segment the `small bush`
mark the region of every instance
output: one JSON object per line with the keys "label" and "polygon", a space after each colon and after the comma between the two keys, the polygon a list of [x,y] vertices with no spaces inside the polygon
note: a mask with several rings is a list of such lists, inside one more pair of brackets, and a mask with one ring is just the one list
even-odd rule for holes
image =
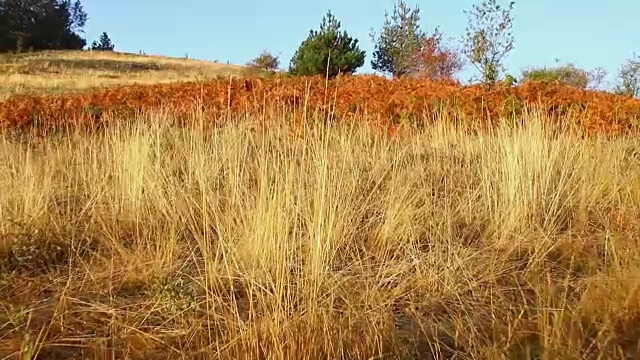
{"label": "small bush", "polygon": [[550,83],[557,83],[581,89],[586,89],[590,81],[589,71],[578,68],[572,64],[565,65],[554,67],[542,67],[526,69],[522,71],[522,79],[525,80],[540,81]]}
{"label": "small bush", "polygon": [[247,64],[248,67],[262,71],[269,72],[273,72],[277,70],[280,64],[279,57],[270,53],[268,50],[264,50],[259,56],[252,60]]}

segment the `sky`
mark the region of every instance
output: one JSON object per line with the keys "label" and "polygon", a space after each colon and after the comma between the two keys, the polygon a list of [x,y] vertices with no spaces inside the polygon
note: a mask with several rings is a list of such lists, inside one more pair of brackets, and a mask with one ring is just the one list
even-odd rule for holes
{"label": "sky", "polygon": [[[265,1],[253,0],[222,1],[218,0],[83,0],[83,4],[89,18],[84,31],[89,44],[98,38],[101,32],[107,31],[117,51],[136,53],[142,51],[148,54],[190,58],[244,64],[264,50],[280,55],[281,68],[287,68],[294,52],[312,29],[318,29],[324,15],[330,9],[347,32],[358,40],[367,57],[359,73],[373,73],[370,63],[374,46],[369,35],[371,30],[379,30],[383,24],[385,11],[391,13],[395,0],[318,0],[314,1],[276,0]],[[532,66],[554,66],[555,59],[587,69],[602,67],[608,71],[607,82],[613,81],[618,68],[636,52],[640,54],[640,24],[636,21],[640,10],[640,0],[516,0],[513,12],[514,21],[515,47],[504,61],[509,73],[518,77],[522,69]],[[418,1],[406,0],[407,4],[420,7],[422,29],[429,31],[438,26],[451,41],[459,43],[467,25],[467,16],[462,12],[482,0],[450,0]],[[461,80],[466,81],[478,72],[470,64],[458,75]],[[507,0],[499,0],[500,4],[507,5]]]}

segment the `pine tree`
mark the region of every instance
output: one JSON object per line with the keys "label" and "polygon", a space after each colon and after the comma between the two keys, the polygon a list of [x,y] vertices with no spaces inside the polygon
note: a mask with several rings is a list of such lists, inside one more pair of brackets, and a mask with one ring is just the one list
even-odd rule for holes
{"label": "pine tree", "polygon": [[373,69],[381,72],[390,74],[395,77],[406,75],[414,71],[416,66],[415,61],[415,55],[419,52],[421,45],[427,36],[421,31],[419,23],[420,19],[419,8],[410,9],[405,1],[400,0],[395,4],[391,17],[385,12],[385,21],[380,34],[378,38],[372,31],[371,37],[375,45],[375,49],[371,63]]}
{"label": "pine tree", "polygon": [[111,40],[106,32],[103,32],[97,42],[95,41],[92,43],[91,50],[98,51],[113,51],[115,47],[114,46],[111,41]]}
{"label": "pine tree", "polygon": [[364,65],[365,56],[365,52],[358,47],[358,40],[350,37],[346,31],[341,31],[341,24],[329,10],[322,21],[319,31],[311,30],[307,39],[303,41],[291,60],[289,72],[293,75],[315,75],[326,74],[330,79],[340,74],[352,74],[360,67]]}
{"label": "pine tree", "polygon": [[443,79],[451,79],[455,73],[462,69],[463,63],[458,52],[445,46],[442,34],[437,27],[432,35],[428,35],[420,29],[420,11],[418,7],[411,9],[404,0],[399,0],[394,7],[391,17],[385,12],[385,21],[379,36],[372,32],[371,37],[375,45],[374,57],[371,63],[374,70],[389,74],[394,77],[407,76],[423,77],[434,80]]}

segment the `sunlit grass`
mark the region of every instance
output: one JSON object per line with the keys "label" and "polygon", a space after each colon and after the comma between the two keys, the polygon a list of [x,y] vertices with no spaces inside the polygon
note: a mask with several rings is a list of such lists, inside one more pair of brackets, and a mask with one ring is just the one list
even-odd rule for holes
{"label": "sunlit grass", "polygon": [[0,294],[0,355],[93,358],[194,358],[264,359],[409,358],[545,359],[624,358],[638,353],[639,323],[640,144],[635,139],[599,140],[551,134],[533,113],[525,128],[475,136],[441,123],[419,131],[406,129],[393,138],[361,122],[349,125],[309,124],[298,137],[287,116],[271,119],[268,129],[255,130],[248,120],[214,130],[170,127],[170,113],[158,113],[94,133],[76,132],[51,137],[36,143],[5,137],[0,143]]}
{"label": "sunlit grass", "polygon": [[211,79],[220,76],[240,76],[245,69],[240,66],[197,60],[130,54],[114,52],[82,51],[45,51],[32,53],[0,55],[0,101],[16,94],[57,94],[75,92],[110,86],[136,84],[150,84]]}

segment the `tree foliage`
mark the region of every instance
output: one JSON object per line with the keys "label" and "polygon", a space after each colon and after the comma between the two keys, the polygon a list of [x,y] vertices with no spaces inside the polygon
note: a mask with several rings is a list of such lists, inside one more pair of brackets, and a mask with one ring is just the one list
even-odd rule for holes
{"label": "tree foliage", "polygon": [[98,41],[94,41],[91,46],[91,50],[98,51],[113,51],[115,47],[111,40],[106,32],[103,32],[100,37]]}
{"label": "tree foliage", "polygon": [[433,79],[450,78],[461,69],[463,64],[457,52],[444,46],[441,32],[436,28],[433,34],[429,35],[422,31],[420,25],[420,11],[419,7],[410,8],[404,0],[400,0],[394,6],[392,14],[385,13],[385,21],[378,37],[373,31],[371,37],[375,47],[371,64],[373,69],[396,77],[405,76],[418,76]]}
{"label": "tree foliage", "polygon": [[257,57],[250,61],[247,65],[248,67],[264,71],[272,72],[277,70],[280,64],[279,57],[264,49]]}
{"label": "tree foliage", "polygon": [[615,92],[619,94],[635,97],[640,97],[640,56],[634,53],[632,58],[628,59],[620,68],[618,72],[617,81],[615,88]]}
{"label": "tree foliage", "polygon": [[308,75],[306,76],[325,74],[330,78],[336,77],[339,73],[346,74],[352,74],[360,67],[364,65],[365,51],[361,50],[358,45],[358,40],[350,37],[346,31],[341,31],[341,24],[329,10],[323,19],[319,30],[311,30],[307,39],[304,40],[293,56],[290,63],[289,72],[293,75]]}
{"label": "tree foliage", "polygon": [[522,71],[522,80],[528,80],[559,83],[565,85],[581,89],[586,89],[589,83],[589,73],[585,70],[577,67],[572,64],[565,65],[554,67],[543,67],[529,68]]}
{"label": "tree foliage", "polygon": [[77,0],[0,0],[0,52],[14,51],[19,52],[35,50],[81,49],[86,45],[86,41],[81,35],[87,20],[87,15],[84,11],[81,2]]}
{"label": "tree foliage", "polygon": [[511,1],[507,7],[498,4],[496,0],[485,0],[481,3],[474,5],[470,11],[465,11],[468,17],[468,26],[463,39],[463,52],[468,59],[479,71],[484,84],[490,86],[496,83],[504,70],[503,61],[507,54],[514,49],[514,36],[512,30],[513,19],[511,13],[515,2]]}
{"label": "tree foliage", "polygon": [[425,39],[425,35],[420,28],[420,11],[418,7],[411,9],[404,0],[399,0],[397,4],[394,4],[393,12],[391,16],[385,11],[385,21],[378,37],[373,31],[370,36],[375,45],[375,49],[373,53],[373,59],[371,63],[373,69],[397,77],[409,74],[415,71],[415,57]]}
{"label": "tree foliage", "polygon": [[572,63],[568,63],[563,65],[558,65],[554,67],[531,67],[522,71],[522,79],[525,81],[529,80],[556,83],[580,89],[598,88],[606,73],[603,68],[597,68],[590,71],[585,69],[579,68]]}
{"label": "tree foliage", "polygon": [[414,59],[415,69],[412,75],[418,77],[434,80],[448,79],[452,79],[456,73],[463,69],[464,63],[461,57],[457,51],[446,46],[443,41],[443,35],[437,28],[432,35],[428,36],[422,41],[420,49],[413,58]]}

